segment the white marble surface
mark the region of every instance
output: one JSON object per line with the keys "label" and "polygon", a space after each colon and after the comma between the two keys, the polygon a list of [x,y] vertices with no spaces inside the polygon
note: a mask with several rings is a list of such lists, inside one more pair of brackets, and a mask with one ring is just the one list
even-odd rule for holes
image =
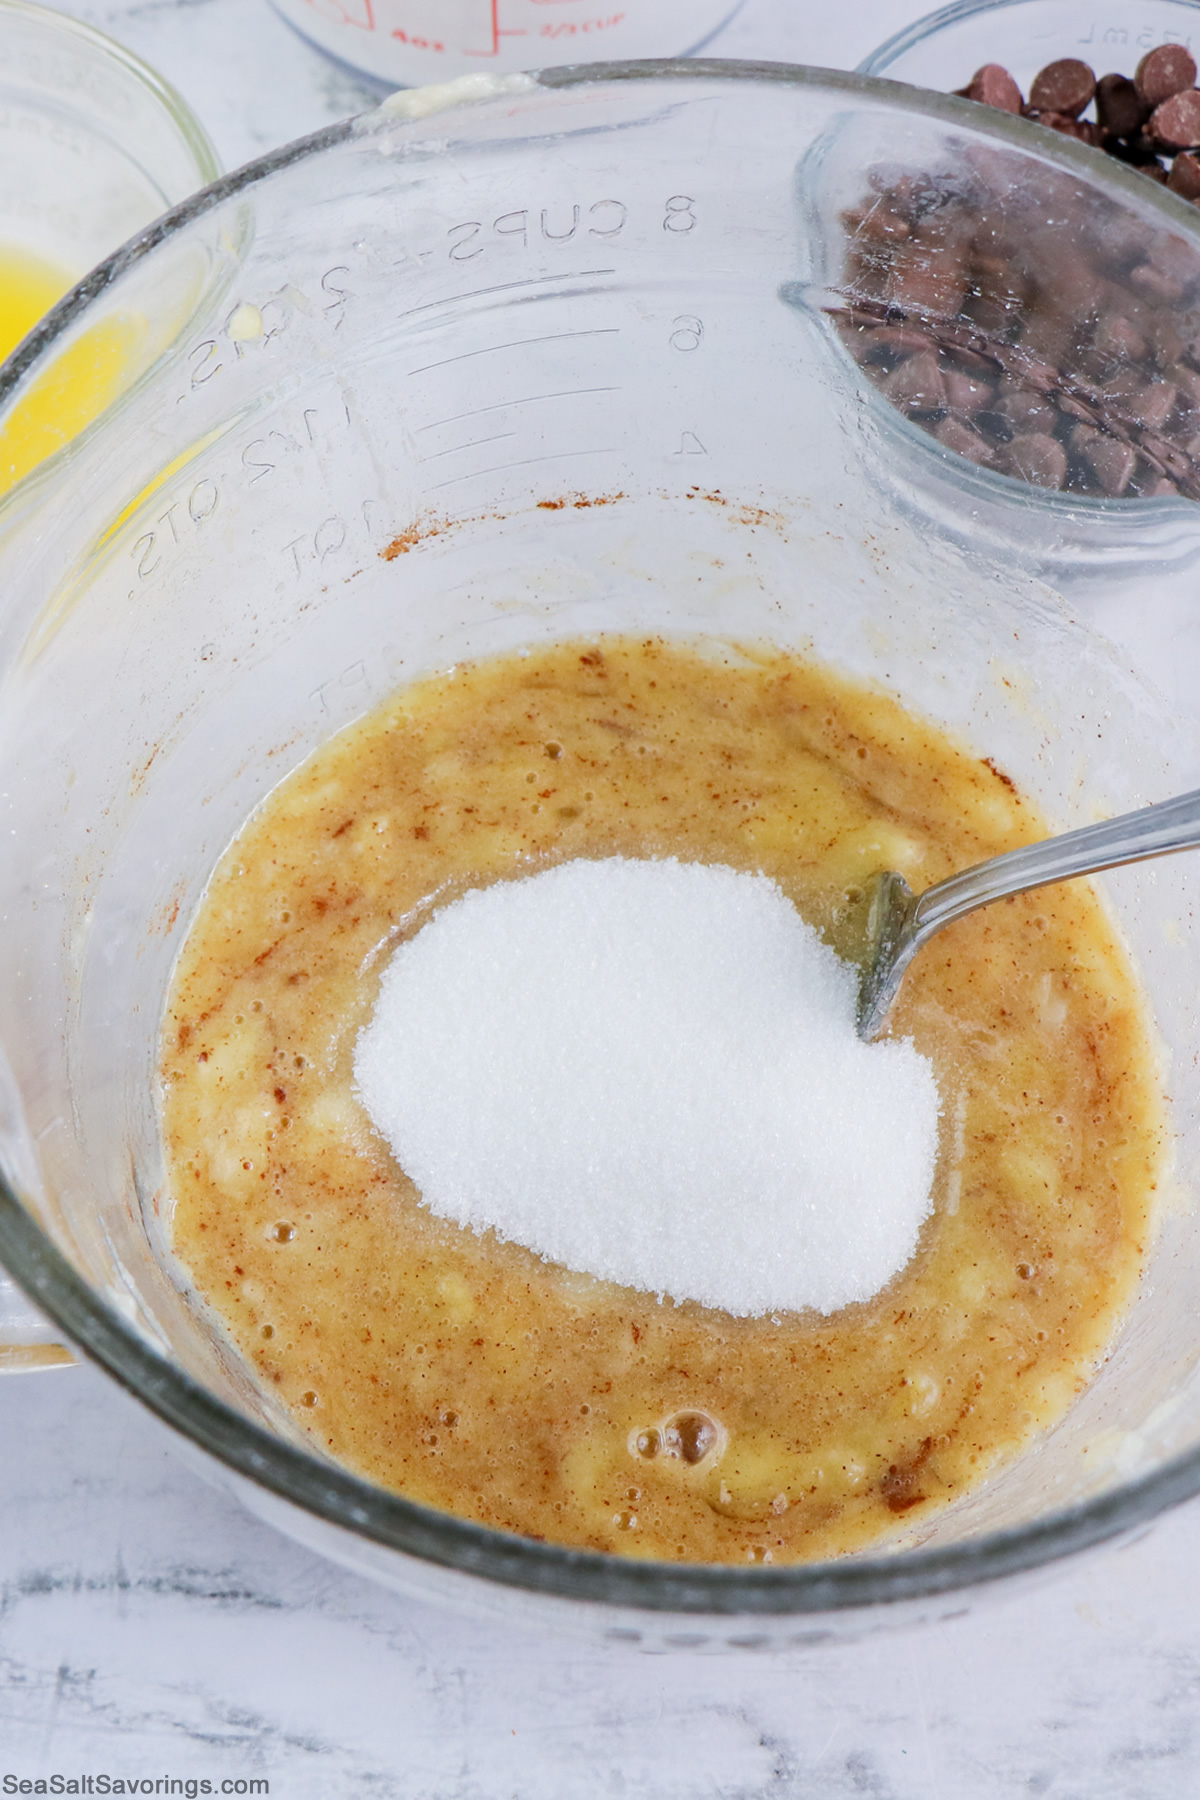
{"label": "white marble surface", "polygon": [[[90,1369],[0,1381],[0,1781],[108,1776],[131,1781],[267,1781],[272,1796],[425,1800],[692,1800],[1014,1800],[1190,1800],[1200,1789],[1200,1502],[1177,1511],[1136,1543],[1096,1554],[1023,1593],[999,1598],[951,1622],[839,1648],[774,1656],[645,1658],[466,1621],[376,1590],[272,1534],[193,1477],[148,1418]],[[260,0],[79,0],[65,8],[120,37],[174,81],[205,120],[228,166],[368,103],[369,90],[320,61]],[[837,9],[808,0],[751,0],[714,49],[847,66],[915,11],[909,0],[860,0]]]}

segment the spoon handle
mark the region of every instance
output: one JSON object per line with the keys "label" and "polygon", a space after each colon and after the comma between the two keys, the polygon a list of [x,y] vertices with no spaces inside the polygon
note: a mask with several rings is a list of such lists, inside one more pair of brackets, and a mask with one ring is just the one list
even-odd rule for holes
{"label": "spoon handle", "polygon": [[926,890],[917,901],[910,918],[913,952],[941,927],[989,902],[1069,878],[1200,846],[1200,789],[1189,793],[998,856],[953,876]]}

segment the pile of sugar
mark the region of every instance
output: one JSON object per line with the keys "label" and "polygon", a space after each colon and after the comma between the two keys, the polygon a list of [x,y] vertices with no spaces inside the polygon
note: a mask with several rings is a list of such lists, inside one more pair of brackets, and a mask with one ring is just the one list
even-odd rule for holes
{"label": "pile of sugar", "polygon": [[748,1315],[811,1307],[825,1313],[875,1294],[910,1258],[930,1203],[940,1104],[931,1065],[906,1040],[864,1045],[854,1033],[855,972],[825,945],[771,880],[723,867],[615,858],[567,863],[525,879],[495,884],[450,903],[392,956],[354,1055],[356,1086],[370,1116],[433,1213],[522,1244],[549,1260],[638,1289]]}

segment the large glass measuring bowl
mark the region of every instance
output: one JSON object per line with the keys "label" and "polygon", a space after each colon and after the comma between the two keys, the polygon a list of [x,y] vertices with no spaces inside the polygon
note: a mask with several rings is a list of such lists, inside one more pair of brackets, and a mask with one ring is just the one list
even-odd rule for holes
{"label": "large glass measuring bowl", "polygon": [[[505,1536],[416,1506],[321,1459],[258,1387],[172,1262],[156,1099],[157,1037],[171,965],[216,859],[262,796],[326,737],[403,683],[459,660],[595,631],[650,632],[793,646],[888,690],[994,759],[1062,829],[1198,785],[1200,616],[1191,600],[1200,508],[1165,500],[1093,600],[1085,568],[1066,602],[1015,532],[994,530],[949,468],[935,494],[903,444],[885,438],[820,310],[825,208],[841,205],[826,147],[887,142],[896,161],[930,150],[1005,157],[1026,182],[1072,182],[1092,197],[1087,217],[1198,247],[1197,227],[1102,164],[959,100],[801,68],[687,62],[512,77],[469,104],[388,104],[228,177],[126,247],[0,375],[0,405],[11,409],[42,366],[113,307],[154,308],[187,291],[187,324],[130,393],[9,496],[0,517],[0,917],[0,1258],[68,1337],[131,1389],[256,1510],[319,1549],[396,1585],[656,1644],[758,1644],[860,1629],[1112,1535],[1200,1487],[1200,1242],[1190,1209],[1200,1151],[1200,883],[1193,858],[1121,872],[1107,886],[1169,1054],[1178,1175],[1139,1300],[1097,1379],[1034,1451],[886,1551],[812,1567],[694,1567],[645,1564]],[[1021,497],[1035,549],[1046,520],[1033,490]]]}

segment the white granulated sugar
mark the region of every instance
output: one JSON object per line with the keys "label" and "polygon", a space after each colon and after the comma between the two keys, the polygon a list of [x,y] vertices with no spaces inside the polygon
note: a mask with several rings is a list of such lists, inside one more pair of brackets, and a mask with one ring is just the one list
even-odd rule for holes
{"label": "white granulated sugar", "polygon": [[825,945],[771,880],[722,867],[617,858],[573,863],[466,894],[394,952],[354,1057],[358,1091],[373,1121],[434,1214],[521,1243],[545,1258],[622,1284],[747,1315],[810,1307],[826,1313],[876,1293],[910,1258],[930,1203],[940,1104],[931,1065],[905,1040],[864,1045],[853,1028],[857,974]]}

